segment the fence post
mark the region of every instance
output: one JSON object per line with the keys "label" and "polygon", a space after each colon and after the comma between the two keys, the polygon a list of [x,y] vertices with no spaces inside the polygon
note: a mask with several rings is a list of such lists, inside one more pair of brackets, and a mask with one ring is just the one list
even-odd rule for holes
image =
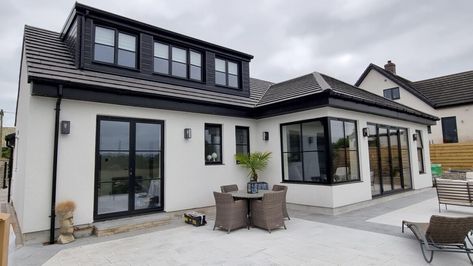
{"label": "fence post", "polygon": [[0,213],[0,262],[0,266],[7,266],[8,264],[9,241],[10,228],[10,224],[9,219],[10,215],[5,213]]}
{"label": "fence post", "polygon": [[2,187],[3,189],[7,188],[6,184],[7,168],[7,162],[4,162],[3,177],[3,183]]}

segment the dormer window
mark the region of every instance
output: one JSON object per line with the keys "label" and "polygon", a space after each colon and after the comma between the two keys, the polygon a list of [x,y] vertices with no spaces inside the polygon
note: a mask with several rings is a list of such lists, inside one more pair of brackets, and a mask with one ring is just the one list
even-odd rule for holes
{"label": "dormer window", "polygon": [[136,36],[131,35],[120,32],[114,29],[97,26],[95,28],[94,57],[94,60],[98,62],[108,63],[131,68],[136,68]]}
{"label": "dormer window", "polygon": [[239,88],[239,77],[238,64],[234,62],[218,58],[216,58],[215,61],[215,82],[217,85],[230,87],[235,88]]}
{"label": "dormer window", "polygon": [[154,42],[154,72],[159,74],[170,75],[176,77],[194,80],[198,81],[202,81],[202,54],[199,52],[172,46],[158,42]]}

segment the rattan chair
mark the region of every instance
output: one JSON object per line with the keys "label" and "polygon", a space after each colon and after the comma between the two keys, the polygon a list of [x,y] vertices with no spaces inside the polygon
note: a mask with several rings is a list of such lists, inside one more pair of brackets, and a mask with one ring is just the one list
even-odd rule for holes
{"label": "rattan chair", "polygon": [[216,203],[216,217],[214,226],[213,230],[218,227],[227,230],[227,233],[230,233],[230,231],[235,229],[245,227],[249,227],[247,216],[247,204],[246,200],[241,200],[235,201],[231,194],[224,193],[214,192],[214,195]]}
{"label": "rattan chair", "polygon": [[270,234],[272,230],[281,227],[286,228],[284,221],[283,213],[282,209],[282,205],[284,197],[284,191],[276,191],[278,192],[265,193],[262,200],[253,200],[251,203],[251,221],[254,226],[262,228],[268,230]]}
{"label": "rattan chair", "polygon": [[282,205],[283,215],[285,217],[289,219],[290,221],[290,218],[288,214],[287,207],[286,199],[288,187],[287,186],[279,185],[273,185],[272,191],[284,191],[284,197]]}
{"label": "rattan chair", "polygon": [[471,255],[473,252],[472,248],[473,244],[469,236],[471,231],[473,228],[473,217],[450,217],[433,215],[430,219],[430,223],[419,223],[406,221],[402,221],[402,231],[404,234],[404,226],[407,226],[413,233],[420,243],[421,251],[426,262],[430,263],[433,259],[434,252],[445,252],[466,253],[472,265],[473,261]]}
{"label": "rattan chair", "polygon": [[233,185],[227,185],[219,187],[221,188],[221,192],[224,193],[232,192],[234,191],[238,191],[238,186],[235,184],[231,184]]}

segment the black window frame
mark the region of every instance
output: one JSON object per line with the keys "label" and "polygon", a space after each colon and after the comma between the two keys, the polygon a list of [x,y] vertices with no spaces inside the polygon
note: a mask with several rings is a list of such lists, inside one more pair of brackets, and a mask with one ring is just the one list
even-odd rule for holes
{"label": "black window frame", "polygon": [[[105,65],[122,68],[135,71],[139,70],[138,66],[139,66],[138,62],[139,56],[139,35],[128,31],[100,24],[94,24],[93,29],[92,38],[92,63]],[[97,60],[95,55],[96,35],[96,28],[98,27],[114,31],[114,58],[113,63]],[[119,39],[119,33],[135,37],[135,66],[131,67],[123,65],[118,64]]]}
{"label": "black window frame", "polygon": [[[390,100],[396,100],[400,99],[400,91],[399,87],[395,87],[393,88],[384,89],[383,92],[383,97]],[[394,95],[394,91],[397,91],[397,95],[395,98]]]}
{"label": "black window frame", "polygon": [[[280,124],[280,143],[281,157],[282,183],[308,184],[315,185],[337,185],[351,183],[361,182],[360,167],[359,133],[358,130],[358,121],[354,120],[334,117],[322,117],[319,118],[289,122]],[[324,151],[316,151],[325,155],[325,168],[327,179],[325,182],[313,181],[306,181],[304,172],[302,170],[303,180],[286,180],[284,175],[285,171],[284,166],[284,153],[295,153],[288,151],[284,151],[283,146],[283,126],[294,125],[299,124],[301,128],[300,132],[301,140],[302,134],[302,124],[307,123],[314,122],[317,121],[321,122],[324,129]],[[357,172],[358,179],[334,182],[334,177],[332,173],[332,157],[331,153],[332,149],[332,141],[330,127],[331,121],[341,121],[354,123],[357,143],[356,147],[357,159]],[[299,152],[302,156],[300,160],[304,163],[302,144],[300,140],[300,149]],[[305,151],[309,153],[314,151]]]}
{"label": "black window frame", "polygon": [[[442,129],[442,133],[443,143],[458,143],[458,128],[456,120],[456,116],[452,116],[448,117],[442,117],[441,119]],[[446,136],[447,135],[451,133],[447,133],[447,129],[445,126],[445,120],[450,120],[451,118],[454,122],[455,128],[454,126],[455,138],[453,139],[447,139]]]}
{"label": "black window frame", "polygon": [[[237,152],[239,146],[246,146],[247,148],[247,153],[244,153],[247,155],[251,153],[250,144],[250,128],[246,126],[235,126],[235,154],[239,154]],[[240,130],[246,131],[246,137],[247,135],[246,143],[244,144],[239,144],[238,137],[239,137],[238,132]],[[240,162],[236,161],[237,164],[240,164],[238,163]]]}
{"label": "black window frame", "polygon": [[[225,58],[226,57],[215,56],[215,61],[217,60],[221,60],[225,62],[225,72],[219,71],[216,68],[216,64],[214,61],[214,73],[216,78],[216,72],[219,72],[225,74],[225,84],[217,84],[216,79],[215,80],[215,86],[227,88],[235,90],[240,90],[241,88],[241,75],[242,77],[241,70],[241,63],[238,61]],[[236,64],[238,73],[237,76],[237,80],[238,84],[237,87],[229,86],[229,75],[233,75],[234,74],[229,74],[228,67],[228,62]]]}
{"label": "black window frame", "polygon": [[[409,132],[408,128],[393,126],[385,124],[367,122],[367,126],[373,126],[376,128],[376,132],[370,132],[370,136],[376,136],[376,146],[377,152],[376,156],[378,167],[378,176],[382,178],[379,180],[380,190],[380,194],[371,195],[374,197],[377,197],[385,195],[389,195],[401,191],[412,190],[413,188],[412,182],[413,178],[412,172],[411,157],[411,145],[409,142]],[[385,190],[384,185],[383,170],[382,163],[380,133],[380,129],[385,129],[387,133],[386,146],[390,151],[393,147],[389,133],[392,129],[396,130],[397,134],[397,144],[399,164],[399,168],[404,170],[400,171],[400,175],[401,189],[394,189],[394,178],[391,173],[389,184],[391,186],[391,190]],[[389,161],[388,165],[389,169],[388,172],[392,173],[392,169],[393,165],[392,156],[391,152],[388,153]],[[402,146],[401,135],[400,133],[402,129],[406,135],[406,145],[404,149]],[[409,187],[406,187],[406,179],[404,169],[408,169],[409,181]],[[404,151],[406,152],[407,158],[403,158],[402,153]],[[403,163],[404,159],[406,159],[408,165]],[[371,172],[371,165],[370,170]]]}
{"label": "black window frame", "polygon": [[[223,128],[222,124],[209,123],[205,123],[204,126],[204,157],[205,165],[223,165]],[[220,136],[220,143],[218,144],[210,143],[212,144],[207,144],[205,140],[205,131],[206,131],[208,127],[219,128]],[[219,152],[220,152],[220,156],[219,161],[207,161],[205,152],[206,148],[209,145],[217,145],[220,147]]]}
{"label": "black window frame", "polygon": [[425,172],[424,150],[424,146],[422,132],[421,130],[417,130],[415,131],[417,136],[416,144],[417,156],[418,156],[419,172],[420,174],[424,174]]}
{"label": "black window frame", "polygon": [[[200,83],[205,83],[205,67],[204,52],[196,49],[182,46],[167,42],[162,41],[154,38],[153,43],[153,51],[152,55],[153,59],[153,74],[178,79],[190,81]],[[172,48],[176,48],[180,49],[185,50],[186,54],[186,77],[177,76],[172,74],[172,65],[173,61],[172,56]],[[168,74],[155,71],[154,62],[155,58],[160,58],[155,56],[155,43],[157,43],[168,46]],[[191,64],[191,55],[190,57],[191,52],[199,53],[201,58],[201,67],[200,65],[201,73],[201,80],[191,78],[191,66],[196,66]]]}

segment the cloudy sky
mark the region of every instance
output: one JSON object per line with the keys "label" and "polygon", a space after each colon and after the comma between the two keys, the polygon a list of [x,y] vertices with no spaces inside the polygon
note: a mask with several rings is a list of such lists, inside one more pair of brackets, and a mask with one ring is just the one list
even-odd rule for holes
{"label": "cloudy sky", "polygon": [[[278,82],[316,70],[353,84],[370,62],[383,66],[387,59],[397,63],[397,73],[413,81],[473,69],[473,0],[460,1],[428,0],[395,1],[361,0],[353,1],[243,0],[236,1],[204,0],[179,1],[175,0],[125,0],[103,1],[82,0],[83,3],[144,22],[255,55],[250,67],[252,77]],[[5,124],[13,126],[23,28],[25,24],[56,31],[60,31],[73,5],[74,0],[1,0],[0,5],[0,77],[0,108],[6,110]]]}

